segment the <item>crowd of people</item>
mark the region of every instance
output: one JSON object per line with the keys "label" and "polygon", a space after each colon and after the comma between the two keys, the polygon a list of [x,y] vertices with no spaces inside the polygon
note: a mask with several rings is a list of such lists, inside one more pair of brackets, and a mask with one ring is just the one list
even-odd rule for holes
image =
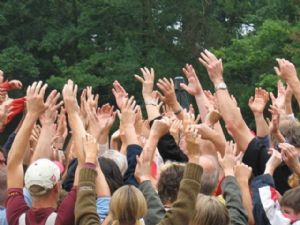
{"label": "crowd of people", "polygon": [[[17,80],[5,81],[3,73],[0,73],[0,124],[2,132],[19,112],[25,114],[18,126],[9,137],[1,149],[0,158],[0,225],[92,225],[101,224],[124,225],[213,225],[246,224],[255,225],[300,224],[300,189],[299,185],[300,171],[300,123],[294,115],[292,108],[293,95],[300,106],[300,82],[294,65],[286,59],[277,59],[275,71],[279,78],[277,95],[260,88],[255,88],[254,96],[249,99],[249,107],[253,114],[256,126],[256,131],[250,130],[243,118],[235,98],[231,95],[223,78],[223,65],[221,60],[207,49],[200,54],[199,61],[207,70],[208,76],[215,88],[214,93],[204,90],[192,65],[187,64],[183,69],[188,84],[181,83],[181,88],[194,97],[200,115],[195,115],[195,108],[183,109],[177,100],[173,80],[165,78],[158,79],[155,90],[155,74],[153,69],[141,68],[141,74],[133,76],[141,83],[146,117],[142,113],[141,106],[136,104],[134,96],[130,96],[118,81],[113,82],[112,92],[116,101],[116,107],[107,103],[98,107],[99,95],[94,93],[91,87],[84,88],[78,101],[78,87],[71,79],[65,84],[62,91],[53,90],[46,96],[47,85],[41,81],[32,83],[27,89],[26,97],[18,99],[12,99],[8,97],[9,90],[22,88],[22,83]],[[263,112],[268,105],[272,120],[267,122]],[[113,125],[119,119],[119,125],[116,130],[112,130]],[[225,128],[220,125],[222,119],[225,124]],[[226,132],[232,137],[227,139]]]}

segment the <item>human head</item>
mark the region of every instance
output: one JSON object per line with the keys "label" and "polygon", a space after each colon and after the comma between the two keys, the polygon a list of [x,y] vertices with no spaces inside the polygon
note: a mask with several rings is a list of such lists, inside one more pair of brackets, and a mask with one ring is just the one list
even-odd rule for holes
{"label": "human head", "polygon": [[147,206],[146,201],[141,191],[135,187],[131,185],[126,185],[115,191],[115,192],[112,196],[110,204],[110,209],[112,214],[113,224],[113,225],[118,224],[130,224],[134,225],[139,224],[139,220],[146,214],[147,210]]}
{"label": "human head", "polygon": [[180,183],[183,177],[183,176],[185,165],[183,164],[171,162],[167,162],[165,166],[163,167],[162,168],[158,182],[157,186],[158,190],[158,194],[161,200],[164,205],[172,204],[177,198],[177,194],[179,189]]}
{"label": "human head", "polygon": [[38,159],[29,166],[25,174],[24,180],[25,182],[25,186],[33,197],[45,196],[46,195],[54,188],[59,181],[60,179],[60,170],[58,166],[53,162],[48,159]]}
{"label": "human head", "polygon": [[101,158],[98,158],[99,164],[107,182],[110,189],[110,191],[112,194],[119,188],[124,185],[123,181],[123,177],[121,173],[119,168],[115,162],[111,159],[103,157],[99,157]]}
{"label": "human head", "polygon": [[100,156],[102,157],[110,159],[114,161],[117,166],[118,166],[120,171],[123,176],[127,170],[128,167],[127,160],[126,156],[118,151],[114,150],[107,150]]}
{"label": "human head", "polygon": [[202,174],[200,183],[201,183],[200,193],[207,195],[211,195],[213,194],[218,184],[219,176],[219,165],[215,157],[211,155],[201,155],[199,159],[199,164],[202,166],[203,170],[203,174]]}
{"label": "human head", "polygon": [[297,187],[286,191],[280,200],[280,204],[282,212],[287,214],[291,217],[295,219],[300,219],[300,203],[299,205],[300,199],[300,186]]}
{"label": "human head", "polygon": [[216,197],[207,195],[199,194],[197,198],[195,210],[194,214],[189,224],[192,225],[228,225],[230,224],[230,219],[228,211],[225,205],[219,201]]}

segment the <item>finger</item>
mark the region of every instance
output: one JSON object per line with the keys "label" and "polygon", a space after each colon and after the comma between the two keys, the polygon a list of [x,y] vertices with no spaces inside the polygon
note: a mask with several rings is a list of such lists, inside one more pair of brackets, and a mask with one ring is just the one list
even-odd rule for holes
{"label": "finger", "polygon": [[44,84],[42,88],[40,90],[39,95],[43,97],[45,94],[46,89],[48,86],[48,84]]}
{"label": "finger", "polygon": [[135,79],[142,83],[143,84],[144,83],[144,79],[138,75],[134,75]]}
{"label": "finger", "polygon": [[208,63],[205,61],[200,57],[198,59],[201,64],[206,68],[208,67]]}
{"label": "finger", "polygon": [[42,81],[39,81],[37,84],[36,88],[35,86],[35,92],[34,92],[37,96],[39,94],[42,84],[43,84]]}

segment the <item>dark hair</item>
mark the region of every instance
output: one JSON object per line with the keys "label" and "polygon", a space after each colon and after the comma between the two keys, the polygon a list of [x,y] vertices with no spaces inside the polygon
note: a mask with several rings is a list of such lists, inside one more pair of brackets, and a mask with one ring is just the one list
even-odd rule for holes
{"label": "dark hair", "polygon": [[177,194],[179,189],[180,183],[183,177],[184,169],[184,165],[172,164],[171,165],[161,172],[160,177],[158,183],[158,194],[163,204],[165,204],[168,202],[173,203],[177,198]]}
{"label": "dark hair", "polygon": [[102,171],[105,177],[107,182],[110,189],[111,194],[112,194],[120,187],[124,185],[123,181],[123,177],[119,168],[116,163],[112,160],[107,158],[101,157],[99,157],[98,160]]}
{"label": "dark hair", "polygon": [[291,189],[285,192],[280,201],[281,208],[282,207],[287,207],[291,208],[297,213],[299,213],[300,211],[300,203],[299,205],[300,199],[300,186],[297,187],[292,189]]}

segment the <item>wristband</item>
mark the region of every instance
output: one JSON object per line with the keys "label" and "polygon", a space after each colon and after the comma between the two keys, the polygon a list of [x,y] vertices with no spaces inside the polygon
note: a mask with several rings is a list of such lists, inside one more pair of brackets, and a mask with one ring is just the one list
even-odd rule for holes
{"label": "wristband", "polygon": [[222,90],[226,90],[227,89],[227,85],[223,82],[216,84],[215,87],[215,92],[220,89]]}

